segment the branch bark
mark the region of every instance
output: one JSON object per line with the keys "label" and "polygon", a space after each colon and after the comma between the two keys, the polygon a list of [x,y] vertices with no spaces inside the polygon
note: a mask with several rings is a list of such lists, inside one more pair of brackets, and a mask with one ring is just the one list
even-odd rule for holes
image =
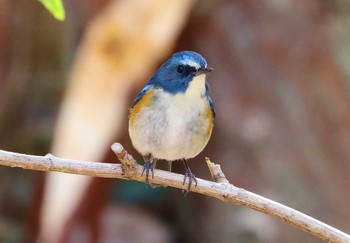
{"label": "branch bark", "polygon": [[[331,242],[350,242],[350,235],[343,232],[296,210],[266,198],[230,184],[225,177],[219,165],[213,163],[206,159],[213,179],[219,182],[213,182],[197,178],[198,186],[192,186],[191,191],[212,197],[228,203],[244,206],[261,212],[279,219],[288,223],[321,239]],[[0,165],[12,167],[17,167],[30,170],[43,171],[52,171],[98,177],[123,179],[144,182],[145,178],[141,176],[142,168],[124,148],[118,143],[114,143],[111,148],[116,154],[122,164],[118,164],[95,162],[90,162],[59,158],[49,154],[45,156],[36,156],[17,153],[0,150]],[[154,178],[149,178],[151,183],[164,186],[168,186],[185,190],[187,186],[183,184],[183,175],[161,170],[154,169]]]}

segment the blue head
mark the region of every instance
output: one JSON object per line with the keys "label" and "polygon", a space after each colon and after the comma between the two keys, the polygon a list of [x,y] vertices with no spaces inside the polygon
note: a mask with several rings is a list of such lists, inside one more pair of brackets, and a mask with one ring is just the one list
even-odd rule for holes
{"label": "blue head", "polygon": [[[173,94],[186,91],[189,84],[197,74],[198,75],[209,72],[213,70],[212,68],[208,68],[206,60],[199,54],[195,52],[191,51],[182,51],[177,53],[176,53],[168,60],[163,64],[157,72],[152,78],[149,83],[161,88],[168,92],[173,93]],[[208,90],[210,85],[206,84],[207,92]]]}

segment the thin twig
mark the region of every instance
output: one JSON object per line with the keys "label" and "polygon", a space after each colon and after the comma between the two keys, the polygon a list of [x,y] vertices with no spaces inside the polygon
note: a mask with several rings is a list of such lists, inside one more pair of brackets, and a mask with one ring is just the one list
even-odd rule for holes
{"label": "thin twig", "polygon": [[[242,205],[274,217],[286,222],[321,239],[331,242],[350,242],[350,236],[343,232],[298,211],[281,204],[228,183],[220,167],[207,160],[207,163],[213,175],[214,179],[222,182],[213,182],[197,178],[198,183],[197,186],[192,186],[191,191],[219,199],[225,202],[238,205]],[[142,166],[138,165],[131,155],[119,144],[116,143],[112,145],[112,149],[123,164],[116,164],[96,162],[90,162],[58,158],[50,154],[43,156],[36,156],[16,153],[0,150],[0,165],[12,167],[19,167],[25,169],[41,171],[54,171],[66,173],[108,178],[114,178],[138,181],[142,182],[146,179],[141,175]],[[154,178],[149,178],[150,183],[182,189],[186,189],[187,185],[183,185],[183,175],[155,169],[154,172]]]}

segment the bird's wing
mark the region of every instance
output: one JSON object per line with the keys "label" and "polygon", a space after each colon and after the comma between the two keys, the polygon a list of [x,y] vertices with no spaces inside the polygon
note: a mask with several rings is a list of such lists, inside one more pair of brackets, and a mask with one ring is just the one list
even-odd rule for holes
{"label": "bird's wing", "polygon": [[213,113],[213,118],[215,118],[216,114],[214,104],[211,98],[209,97],[211,96],[207,96],[208,98],[208,99],[212,113]]}
{"label": "bird's wing", "polygon": [[130,108],[133,108],[144,96],[147,92],[148,91],[152,88],[153,85],[151,84],[147,84],[141,91],[135,99],[132,107]]}
{"label": "bird's wing", "polygon": [[216,114],[213,101],[212,100],[209,95],[210,90],[210,86],[208,82],[206,80],[205,87],[206,91],[206,95],[208,99],[212,113],[213,113],[213,118],[215,118]]}

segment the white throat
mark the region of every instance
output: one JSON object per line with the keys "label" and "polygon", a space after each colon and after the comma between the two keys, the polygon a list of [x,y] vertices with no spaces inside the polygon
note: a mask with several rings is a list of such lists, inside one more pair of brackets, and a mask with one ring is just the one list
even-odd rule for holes
{"label": "white throat", "polygon": [[201,97],[205,94],[206,90],[205,83],[206,76],[205,74],[201,74],[199,75],[194,77],[192,81],[190,82],[185,94],[186,97],[196,97],[201,96]]}

